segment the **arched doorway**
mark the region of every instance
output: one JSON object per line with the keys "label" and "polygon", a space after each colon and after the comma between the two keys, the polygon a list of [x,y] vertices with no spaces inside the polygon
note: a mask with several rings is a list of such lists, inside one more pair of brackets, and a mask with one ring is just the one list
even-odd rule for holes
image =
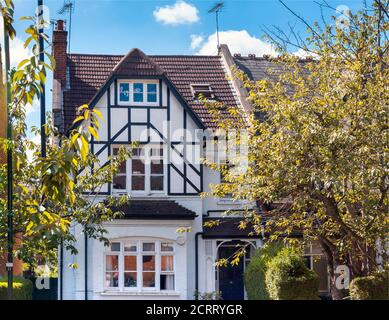
{"label": "arched doorway", "polygon": [[[249,241],[233,240],[223,241],[218,243],[217,248],[217,260],[224,259],[230,260],[227,266],[221,266],[216,269],[217,277],[218,289],[221,293],[223,300],[244,300],[245,296],[245,292],[243,278],[244,271],[246,266],[250,260],[253,251],[256,247],[254,242]],[[246,252],[245,256],[241,258],[238,264],[233,266],[231,264],[231,258],[239,248],[239,246],[246,246]]]}

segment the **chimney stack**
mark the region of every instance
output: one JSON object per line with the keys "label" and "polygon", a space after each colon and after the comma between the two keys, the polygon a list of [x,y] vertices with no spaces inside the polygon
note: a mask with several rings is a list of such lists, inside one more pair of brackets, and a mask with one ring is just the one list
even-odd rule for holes
{"label": "chimney stack", "polygon": [[67,50],[67,36],[68,32],[65,29],[65,24],[63,20],[59,20],[56,22],[55,29],[53,35],[52,54],[54,58],[56,63],[54,71],[54,79],[59,81],[64,90],[66,86],[66,72]]}
{"label": "chimney stack", "polygon": [[63,20],[58,20],[56,23],[55,28],[53,32],[52,55],[55,61],[55,67],[53,73],[53,90],[52,88],[53,114],[54,125],[60,133],[64,133],[64,123],[63,100],[63,93],[67,88],[67,35],[68,33],[65,29],[65,24]]}

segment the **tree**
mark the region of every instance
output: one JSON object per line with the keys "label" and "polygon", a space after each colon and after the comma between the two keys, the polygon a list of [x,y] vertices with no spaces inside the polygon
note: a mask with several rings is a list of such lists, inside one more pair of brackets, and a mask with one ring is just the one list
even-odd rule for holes
{"label": "tree", "polygon": [[[231,158],[228,166],[205,161],[209,166],[223,172],[225,183],[212,186],[211,196],[221,197],[230,193],[234,199],[247,200],[257,203],[263,214],[248,210],[241,224],[242,228],[250,222],[260,230],[262,223],[271,240],[284,237],[293,244],[297,239],[286,237],[297,230],[303,235],[305,241],[318,240],[327,258],[331,280],[331,294],[334,299],[343,298],[343,292],[336,287],[336,266],[344,264],[348,266],[353,277],[367,275],[378,269],[376,256],[381,254],[384,262],[388,261],[385,250],[379,250],[379,244],[383,245],[387,239],[388,221],[388,108],[389,102],[388,41],[386,37],[389,27],[387,6],[380,1],[374,1],[373,7],[351,15],[349,28],[328,25],[323,31],[318,24],[309,28],[311,35],[303,48],[313,54],[315,59],[302,60],[284,51],[273,61],[284,69],[281,74],[274,73],[273,77],[255,82],[251,81],[241,72],[236,72],[247,88],[254,110],[248,120],[248,168],[242,172],[229,170],[231,164],[240,165]],[[205,102],[222,130],[241,129],[243,124],[220,117],[222,110],[219,105]],[[229,110],[234,116],[240,110]]]}
{"label": "tree", "polygon": [[[80,224],[88,236],[108,243],[102,223],[113,218],[120,212],[115,212],[110,208],[127,200],[127,198],[108,198],[105,203],[99,202],[95,193],[105,184],[111,182],[113,176],[118,172],[120,163],[126,160],[129,154],[127,150],[121,149],[116,157],[112,157],[108,165],[99,163],[98,159],[90,153],[89,143],[94,139],[98,139],[100,111],[90,109],[87,105],[79,106],[78,115],[74,122],[74,128],[67,136],[58,135],[49,118],[45,131],[49,141],[46,158],[40,157],[40,146],[27,139],[27,126],[25,120],[25,109],[27,104],[31,104],[42,90],[41,83],[45,82],[47,69],[51,70],[56,65],[51,55],[45,52],[51,62],[47,64],[39,60],[38,31],[35,17],[25,17],[21,19],[33,22],[26,30],[28,36],[24,47],[31,47],[33,56],[20,62],[17,67],[11,71],[7,78],[11,85],[10,117],[13,131],[13,140],[1,139],[0,145],[4,152],[12,152],[14,166],[13,170],[14,192],[13,197],[14,233],[22,236],[22,240],[17,252],[17,257],[33,266],[43,260],[55,262],[55,251],[61,243],[73,253],[77,253],[74,243],[75,239],[69,228],[71,224]],[[7,228],[7,200],[0,197],[0,251],[5,253],[7,246],[6,240]],[[5,22],[4,26],[10,38],[16,36],[12,26],[14,5],[11,0],[0,1],[0,8]],[[0,194],[5,194],[7,183],[7,164],[0,164]],[[35,128],[32,133],[39,134],[39,130]],[[32,160],[26,155],[32,153]],[[42,35],[47,43],[47,35]]]}

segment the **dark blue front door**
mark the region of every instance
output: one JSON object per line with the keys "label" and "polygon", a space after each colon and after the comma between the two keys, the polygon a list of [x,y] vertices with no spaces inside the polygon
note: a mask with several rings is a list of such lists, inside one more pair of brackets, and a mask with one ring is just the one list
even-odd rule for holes
{"label": "dark blue front door", "polygon": [[[219,290],[221,291],[222,299],[225,300],[244,300],[244,286],[243,277],[244,267],[243,256],[238,265],[233,266],[229,263],[227,267],[219,267]],[[232,255],[235,253],[238,248],[235,246],[224,246],[222,245],[219,249],[219,259],[224,258],[231,260]]]}

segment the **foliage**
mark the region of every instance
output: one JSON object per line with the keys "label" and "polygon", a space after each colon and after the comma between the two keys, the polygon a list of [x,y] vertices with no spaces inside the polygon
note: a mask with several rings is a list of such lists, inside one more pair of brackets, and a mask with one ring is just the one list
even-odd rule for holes
{"label": "foliage", "polygon": [[269,261],[265,277],[266,286],[270,297],[273,300],[314,300],[318,299],[318,294],[319,286],[318,277],[316,273],[305,266],[303,259],[299,254],[289,248],[284,248],[274,258]]}
{"label": "foliage", "polygon": [[[13,280],[13,299],[16,300],[32,300],[32,296],[33,286],[32,282],[30,280],[19,277],[14,277]],[[8,285],[7,278],[0,278],[0,300],[6,300],[8,299],[7,292]]]}
{"label": "foliage", "polygon": [[389,300],[389,275],[387,271],[383,271],[369,276],[361,277],[356,278],[351,281],[349,289],[351,300]]}
{"label": "foliage", "polygon": [[282,247],[280,243],[266,243],[265,246],[257,250],[255,254],[251,259],[245,270],[244,275],[244,281],[247,294],[249,300],[269,300],[269,295],[266,287],[265,278],[268,263],[274,257],[275,257]]}
{"label": "foliage", "polygon": [[[382,1],[373,1],[373,7],[351,15],[349,28],[338,28],[335,23],[323,29],[316,25],[310,29],[311,35],[306,45],[314,55],[314,59],[301,59],[285,52],[271,61],[275,67],[268,70],[270,77],[252,82],[240,71],[236,71],[236,77],[243,82],[248,91],[253,110],[244,126],[221,116],[227,110],[210,102],[205,103],[221,129],[228,131],[248,127],[248,170],[229,170],[227,166],[206,160],[206,164],[223,173],[225,182],[212,187],[211,197],[222,197],[230,193],[234,199],[257,203],[266,218],[266,223],[256,211],[248,209],[243,220],[246,224],[250,222],[260,230],[262,226],[272,241],[299,231],[306,241],[318,240],[329,263],[332,298],[341,299],[343,294],[335,287],[336,266],[346,264],[350,269],[352,277],[366,275],[377,269],[377,241],[384,243],[389,225],[387,213],[388,201],[388,139],[383,139],[388,136],[389,56],[387,33],[389,27],[387,7],[382,8]],[[288,237],[289,242],[293,244],[299,241],[294,237]],[[383,252],[383,261],[387,261],[387,254]],[[240,110],[231,110],[235,114]],[[239,166],[238,160],[234,165]]]}
{"label": "foliage", "polygon": [[[51,260],[52,266],[56,264],[55,251],[62,242],[65,248],[75,254],[78,252],[74,246],[75,237],[70,231],[70,225],[80,224],[88,237],[100,240],[107,244],[103,222],[112,219],[119,213],[113,211],[110,207],[126,201],[126,197],[115,199],[109,197],[104,204],[99,201],[96,194],[118,172],[120,163],[126,160],[129,155],[129,150],[121,149],[117,156],[110,158],[108,163],[101,163],[90,151],[89,144],[93,139],[98,140],[98,135],[100,112],[91,109],[86,105],[80,106],[72,129],[67,136],[60,135],[53,126],[50,118],[45,129],[48,140],[46,157],[40,156],[40,146],[27,139],[27,126],[25,120],[25,107],[38,98],[46,79],[46,70],[52,70],[55,62],[48,52],[44,52],[49,59],[48,63],[41,62],[39,58],[38,31],[35,17],[27,17],[22,20],[30,21],[31,25],[26,30],[28,37],[24,45],[31,48],[32,56],[20,62],[16,69],[12,70],[8,76],[11,92],[9,107],[13,133],[12,140],[0,139],[0,147],[6,152],[12,152],[13,160],[13,202],[14,232],[22,236],[22,241],[16,252],[18,258],[34,266],[43,260]],[[0,252],[6,252],[7,216],[7,200],[0,197]],[[7,189],[6,164],[0,164],[0,194],[5,194]],[[11,15],[8,20],[12,20],[12,1],[7,0],[4,5],[0,2],[1,11]],[[6,27],[11,37],[15,36],[11,23]],[[34,128],[32,132],[39,136],[40,130]],[[27,156],[32,153],[32,160]],[[46,42],[48,38],[42,34]]]}
{"label": "foliage", "polygon": [[194,296],[195,299],[198,300],[222,300],[222,296],[220,291],[206,292],[203,293],[199,291],[195,291]]}

